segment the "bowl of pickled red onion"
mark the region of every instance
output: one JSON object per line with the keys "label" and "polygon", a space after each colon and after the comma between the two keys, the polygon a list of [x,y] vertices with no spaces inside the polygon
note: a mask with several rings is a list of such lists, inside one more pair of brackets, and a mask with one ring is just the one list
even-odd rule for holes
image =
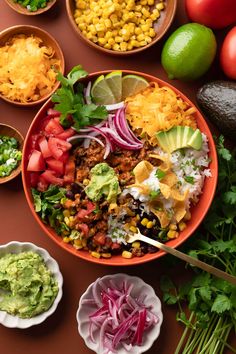
{"label": "bowl of pickled red onion", "polygon": [[109,275],[99,278],[89,286],[80,299],[76,316],[78,324],[78,330],[86,345],[97,354],[113,353],[126,354],[140,354],[145,352],[152,347],[154,341],[158,338],[163,318],[161,307],[161,303],[151,286],[144,282],[141,278],[120,273],[119,274]]}

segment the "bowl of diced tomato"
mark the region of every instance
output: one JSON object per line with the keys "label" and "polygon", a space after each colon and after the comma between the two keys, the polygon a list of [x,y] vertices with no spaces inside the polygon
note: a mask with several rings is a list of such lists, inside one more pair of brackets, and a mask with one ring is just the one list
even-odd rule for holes
{"label": "bowl of diced tomato", "polygon": [[[94,263],[109,265],[131,265],[144,263],[163,256],[164,252],[140,242],[129,244],[125,241],[127,234],[139,230],[144,234],[174,247],[179,246],[194,232],[204,217],[212,201],[217,181],[217,157],[213,138],[205,120],[190,100],[174,87],[159,79],[144,73],[123,70],[114,72],[108,70],[88,75],[84,72],[82,77],[77,84],[77,71],[81,70],[78,65],[62,82],[73,85],[78,89],[78,93],[71,89],[72,94],[77,95],[75,109],[66,114],[60,112],[64,97],[60,97],[61,90],[44,104],[35,117],[28,131],[24,144],[22,166],[22,176],[25,195],[33,215],[37,222],[43,230],[57,245],[75,256]],[[167,102],[166,108],[171,118],[173,114],[183,115],[184,121],[193,126],[174,126],[166,132],[162,130],[161,135],[167,139],[170,131],[184,132],[185,139],[188,134],[200,137],[201,144],[192,138],[192,145],[182,145],[170,150],[178,139],[171,137],[172,147],[163,145],[160,138],[156,141],[156,135],[148,136],[153,133],[148,124],[141,124],[146,134],[140,134],[140,129],[135,129],[136,120],[134,115],[140,113],[135,111],[137,103],[142,102],[140,109],[146,111],[146,118],[153,122],[152,111],[147,108],[154,97]],[[132,95],[122,98],[122,102],[96,102],[96,96],[92,96],[97,85],[106,85],[110,78],[124,81],[139,81],[143,90]],[[193,206],[187,197],[191,193],[197,201]],[[186,170],[181,171],[177,169],[185,163]],[[101,96],[99,100],[107,100],[107,95]],[[193,165],[189,171],[190,157]],[[202,185],[195,181],[201,179]],[[172,214],[168,211],[172,207]]]}

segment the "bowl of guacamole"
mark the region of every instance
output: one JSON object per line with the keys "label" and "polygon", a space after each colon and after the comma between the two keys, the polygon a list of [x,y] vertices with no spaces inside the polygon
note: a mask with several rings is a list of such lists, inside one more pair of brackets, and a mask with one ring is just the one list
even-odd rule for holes
{"label": "bowl of guacamole", "polygon": [[59,302],[62,297],[62,289],[63,279],[58,264],[49,254],[46,250],[33,244],[34,243],[13,241],[4,245],[0,245],[0,323],[6,327],[15,328],[27,328],[41,323],[55,311]]}

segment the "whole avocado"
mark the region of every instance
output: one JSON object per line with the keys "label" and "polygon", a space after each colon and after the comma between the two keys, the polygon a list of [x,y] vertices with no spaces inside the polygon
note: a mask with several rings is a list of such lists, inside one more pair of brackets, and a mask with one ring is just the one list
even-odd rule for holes
{"label": "whole avocado", "polygon": [[230,139],[235,141],[236,133],[236,82],[218,80],[208,83],[201,87],[197,93],[197,100],[198,104],[202,110],[211,121],[219,130],[221,132]]}

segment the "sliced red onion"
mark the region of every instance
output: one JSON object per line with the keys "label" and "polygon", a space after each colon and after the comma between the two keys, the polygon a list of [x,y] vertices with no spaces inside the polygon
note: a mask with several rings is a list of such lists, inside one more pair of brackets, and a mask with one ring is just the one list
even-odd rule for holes
{"label": "sliced red onion", "polygon": [[91,139],[97,141],[103,148],[104,146],[103,142],[99,139],[93,136],[89,135],[84,135],[85,134],[81,135],[75,135],[67,139],[68,142],[72,142],[79,139]]}
{"label": "sliced red onion", "polygon": [[131,143],[134,141],[139,144],[143,146],[142,142],[138,139],[129,127],[127,121],[125,117],[125,113],[124,109],[121,109],[117,111],[114,119],[117,129],[120,135],[125,139],[131,142]]}
{"label": "sliced red onion", "polygon": [[124,140],[118,135],[117,131],[115,131],[110,128],[101,128],[102,132],[110,135],[114,141],[116,145],[122,148],[129,150],[136,150],[141,148],[140,144],[134,143],[136,144],[131,145],[131,144]]}
{"label": "sliced red onion", "polygon": [[123,107],[124,107],[125,104],[124,101],[121,102],[109,105],[105,105],[105,106],[108,112],[109,111],[114,111],[119,109]]}
{"label": "sliced red onion", "polygon": [[91,89],[91,81],[90,81],[87,86],[85,90],[85,96],[84,94],[85,102],[86,104],[90,104],[92,103],[91,98],[91,93],[90,95]]}

